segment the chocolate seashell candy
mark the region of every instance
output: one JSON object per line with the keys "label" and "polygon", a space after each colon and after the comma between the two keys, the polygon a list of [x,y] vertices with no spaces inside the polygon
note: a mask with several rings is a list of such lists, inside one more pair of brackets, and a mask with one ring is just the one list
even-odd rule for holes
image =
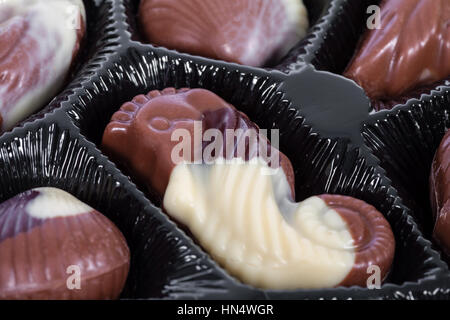
{"label": "chocolate seashell candy", "polygon": [[45,187],[33,189],[20,194],[0,204],[0,299],[116,299],[122,291],[128,274],[130,259],[130,253],[124,237],[114,224],[103,215],[63,190]]}
{"label": "chocolate seashell candy", "polygon": [[434,221],[433,237],[441,247],[447,257],[450,257],[450,129],[445,135],[434,157],[431,170],[430,181],[430,196]]}
{"label": "chocolate seashell candy", "polygon": [[139,22],[144,35],[150,43],[183,52],[221,60],[253,66],[263,66],[286,55],[291,48],[305,36],[309,25],[307,11],[302,0],[154,0],[142,0],[139,9]]}
{"label": "chocolate seashell candy", "polygon": [[82,0],[1,0],[0,5],[0,131],[8,130],[50,101],[66,82],[72,65],[79,51],[86,28],[86,17],[85,8]]}
{"label": "chocolate seashell candy", "polygon": [[429,85],[450,76],[450,1],[446,0],[384,0],[381,4],[381,24],[378,29],[368,30],[348,67],[344,75],[360,84],[371,99],[376,100],[380,99],[385,100],[394,99],[419,87]]}

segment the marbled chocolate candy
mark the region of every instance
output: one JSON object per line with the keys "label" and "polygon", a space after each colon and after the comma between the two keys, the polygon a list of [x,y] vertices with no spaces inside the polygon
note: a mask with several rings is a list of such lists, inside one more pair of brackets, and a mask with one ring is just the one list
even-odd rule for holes
{"label": "marbled chocolate candy", "polygon": [[0,131],[8,130],[47,103],[56,95],[66,81],[71,66],[79,50],[81,41],[84,35],[86,22],[84,5],[82,0],[1,0],[0,5]]}
{"label": "marbled chocolate candy", "polygon": [[125,239],[113,223],[100,213],[62,190],[48,187],[29,190],[14,197],[0,204],[0,299],[114,299],[118,297],[125,283],[129,269],[130,255]]}

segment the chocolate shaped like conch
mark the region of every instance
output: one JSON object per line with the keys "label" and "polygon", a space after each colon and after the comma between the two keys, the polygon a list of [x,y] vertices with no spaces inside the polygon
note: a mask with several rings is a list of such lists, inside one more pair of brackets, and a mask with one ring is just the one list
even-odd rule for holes
{"label": "chocolate shaped like conch", "polygon": [[8,130],[47,103],[56,95],[66,81],[73,62],[79,50],[80,44],[84,34],[86,22],[84,5],[82,0],[1,0],[0,6],[0,131]]}
{"label": "chocolate shaped like conch", "polygon": [[61,189],[45,187],[26,191],[0,204],[0,299],[19,300],[113,299],[118,298],[125,284],[130,264],[130,253],[124,237],[114,224],[100,213]]}
{"label": "chocolate shaped like conch", "polygon": [[[180,161],[207,161],[204,151],[217,140],[205,139],[209,129],[218,129],[225,141],[227,129],[236,135],[236,139],[228,139],[231,143],[224,142],[212,155],[214,159],[222,155],[227,158],[238,157],[249,159],[265,154],[269,164],[273,167],[282,167],[291,186],[292,198],[295,198],[293,169],[288,157],[271,146],[267,138],[260,134],[257,125],[250,121],[247,116],[212,92],[204,89],[181,89],[167,88],[161,91],[154,90],[145,95],[139,95],[130,102],[125,103],[112,117],[111,121],[104,131],[102,142],[102,148],[110,157],[128,167],[134,177],[142,183],[147,185],[150,190],[154,190],[162,197],[173,169]],[[181,159],[174,159],[174,152],[179,144],[182,136],[174,136],[177,132],[186,133],[189,140],[189,152],[179,151],[182,155]],[[248,133],[255,133],[251,142]],[[272,166],[272,158],[275,162]]]}
{"label": "chocolate shaped like conch", "polygon": [[433,237],[440,246],[443,252],[450,258],[450,131],[447,131],[433,159],[430,178],[430,196],[433,214],[435,222],[433,233]]}
{"label": "chocolate shaped like conch", "polygon": [[345,76],[352,79],[361,85],[371,99],[392,99],[420,86],[430,84],[450,76],[450,1],[446,0],[386,0],[381,3],[381,24],[379,29],[368,30],[347,69],[344,73]]}
{"label": "chocolate shaped like conch", "polygon": [[[218,152],[213,160],[194,162],[190,156],[174,163],[170,155],[180,141],[172,136],[176,129],[185,129],[190,136],[195,134],[194,119],[200,120],[204,130],[215,128],[222,132],[227,128],[234,130],[252,127],[251,121],[213,93],[202,89],[180,89],[169,88],[162,91],[153,91],[146,95],[137,96],[131,103],[126,103],[113,116],[104,133],[102,147],[113,159],[124,164],[133,175],[162,194],[164,211],[178,222],[187,227],[207,252],[232,275],[246,283],[260,288],[277,289],[317,288],[358,285],[367,287],[372,271],[377,269],[380,283],[387,277],[394,257],[395,241],[389,222],[374,207],[354,198],[336,195],[325,195],[315,196],[298,203],[293,201],[293,171],[289,160],[280,153],[278,168],[271,166],[269,161],[256,152],[250,142],[246,145],[247,155],[241,156],[233,151],[230,156],[225,152]],[[203,151],[207,149],[202,143],[189,141],[189,147]],[[242,140],[242,135],[238,135],[235,143]]]}
{"label": "chocolate shaped like conch", "polygon": [[281,58],[298,42],[305,36],[308,28],[308,14],[302,0],[157,0],[142,0],[139,9],[139,19],[141,28],[146,39],[153,44],[186,53],[253,66],[263,66],[270,62]]}

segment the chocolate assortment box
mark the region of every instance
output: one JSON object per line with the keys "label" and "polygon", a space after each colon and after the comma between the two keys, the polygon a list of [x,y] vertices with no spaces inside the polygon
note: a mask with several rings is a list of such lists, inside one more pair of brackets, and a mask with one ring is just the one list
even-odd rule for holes
{"label": "chocolate assortment box", "polygon": [[[0,6],[0,299],[444,299],[450,298],[449,156],[450,66],[450,6],[447,0],[232,0],[228,1],[178,0],[5,0]],[[228,130],[277,130],[278,139],[257,135],[252,143],[243,135],[232,141],[244,141],[243,156],[236,147],[230,155],[225,145],[213,150],[219,158],[208,164],[185,155],[177,165],[169,161],[175,146],[170,136],[176,128],[193,134],[197,122],[221,135]],[[381,283],[377,288],[368,285],[373,265],[379,267]],[[61,26],[75,7],[75,28]],[[65,283],[67,276],[81,273],[81,289],[76,290],[77,281]],[[270,151],[270,160],[264,162],[256,145]],[[260,175],[274,165],[279,167],[273,175]],[[204,152],[209,146],[200,143],[194,151]]]}

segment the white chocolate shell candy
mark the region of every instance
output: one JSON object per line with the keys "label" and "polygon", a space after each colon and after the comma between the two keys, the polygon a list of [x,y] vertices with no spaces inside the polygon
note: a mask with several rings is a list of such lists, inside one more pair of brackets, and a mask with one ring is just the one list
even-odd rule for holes
{"label": "white chocolate shell candy", "polygon": [[0,6],[0,127],[2,131],[11,129],[15,125],[50,101],[58,92],[65,82],[73,60],[78,51],[81,40],[84,34],[86,22],[84,5],[82,0],[1,0]]}
{"label": "white chocolate shell candy", "polygon": [[103,215],[63,190],[45,187],[33,189],[20,194],[0,204],[0,299],[102,299],[113,299],[118,297],[126,281],[130,262],[130,253],[124,237],[114,224]]}
{"label": "white chocolate shell candy", "polygon": [[276,170],[274,175],[268,175],[269,168],[263,160],[247,162],[237,159],[226,162],[222,159],[211,165],[180,164],[173,170],[164,198],[164,207],[170,216],[187,226],[203,247],[231,274],[246,283],[260,288],[277,289],[315,288],[358,285],[365,286],[370,275],[366,269],[373,264],[380,266],[382,282],[390,268],[394,255],[395,241],[389,224],[376,209],[360,200],[348,197],[329,195],[311,197],[298,204],[289,201],[289,187],[283,170]]}
{"label": "white chocolate shell candy", "polygon": [[309,24],[307,11],[302,0],[142,0],[139,10],[139,18],[142,30],[149,43],[186,53],[253,66],[262,66],[271,61],[282,58],[293,46],[305,36]]}

